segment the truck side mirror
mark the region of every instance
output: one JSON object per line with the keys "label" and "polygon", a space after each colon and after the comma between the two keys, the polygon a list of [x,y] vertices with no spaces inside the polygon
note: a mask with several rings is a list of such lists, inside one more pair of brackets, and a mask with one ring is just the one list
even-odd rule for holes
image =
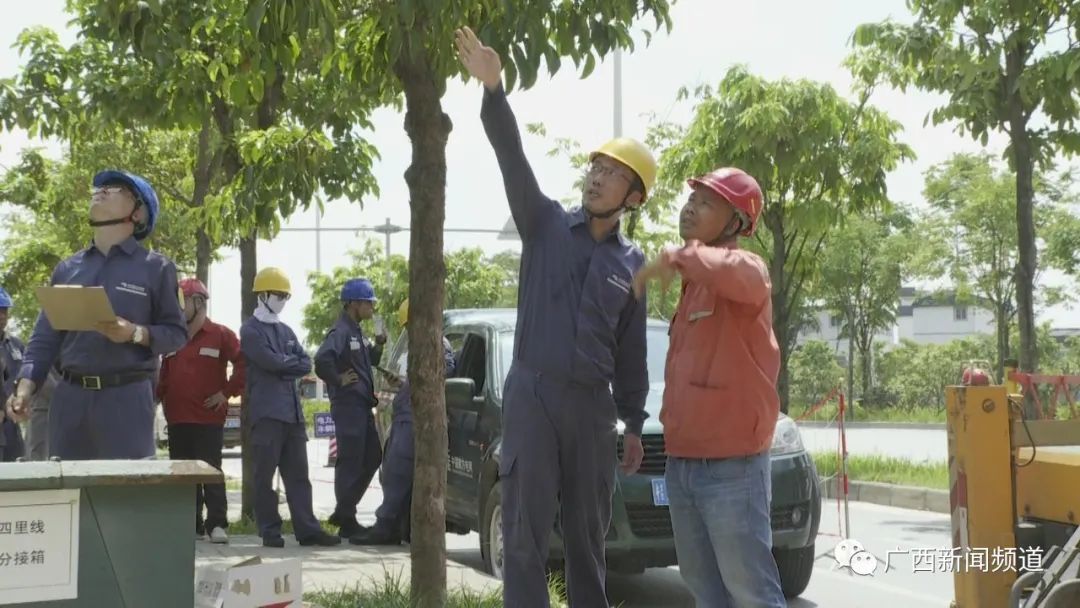
{"label": "truck side mirror", "polygon": [[482,401],[475,399],[476,386],[475,382],[472,378],[458,377],[446,379],[445,388],[445,397],[447,406],[453,405],[455,407],[471,411],[479,411]]}

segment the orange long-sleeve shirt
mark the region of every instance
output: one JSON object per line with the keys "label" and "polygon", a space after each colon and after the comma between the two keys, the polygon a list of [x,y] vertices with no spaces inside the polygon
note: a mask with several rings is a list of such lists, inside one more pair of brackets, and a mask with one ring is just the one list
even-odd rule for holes
{"label": "orange long-sleeve shirt", "polygon": [[766,265],[760,257],[734,245],[715,247],[692,241],[682,248],[668,250],[662,255],[683,277],[683,291],[671,328],[671,338],[665,369],[665,388],[660,419],[663,424],[667,454],[691,458],[721,458],[757,454],[769,449],[779,413],[779,400],[776,384],[780,360],[779,348],[772,329],[771,282]]}

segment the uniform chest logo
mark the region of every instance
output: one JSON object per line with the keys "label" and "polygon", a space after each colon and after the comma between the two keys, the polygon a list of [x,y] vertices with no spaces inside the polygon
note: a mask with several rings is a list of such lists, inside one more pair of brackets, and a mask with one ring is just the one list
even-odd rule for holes
{"label": "uniform chest logo", "polygon": [[617,274],[613,273],[607,279],[608,282],[618,287],[624,291],[624,292],[629,293],[631,289],[630,283],[625,279]]}
{"label": "uniform chest logo", "polygon": [[714,314],[714,310],[710,309],[711,310],[703,310],[692,312],[688,315],[688,321],[691,323],[700,319],[708,317]]}
{"label": "uniform chest logo", "polygon": [[121,291],[144,297],[148,295],[147,289],[143,286],[126,282],[122,282],[114,289]]}
{"label": "uniform chest logo", "polygon": [[215,358],[220,358],[220,350],[216,348],[206,347],[202,347],[199,351],[199,355]]}
{"label": "uniform chest logo", "polygon": [[352,337],[349,342],[350,350],[355,351],[360,350],[361,345],[359,339],[355,337]]}

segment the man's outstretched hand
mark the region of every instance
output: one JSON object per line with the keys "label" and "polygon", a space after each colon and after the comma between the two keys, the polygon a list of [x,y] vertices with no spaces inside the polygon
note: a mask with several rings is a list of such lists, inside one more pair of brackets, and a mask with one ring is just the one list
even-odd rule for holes
{"label": "man's outstretched hand", "polygon": [[488,90],[496,90],[501,80],[501,62],[497,53],[491,48],[484,45],[468,26],[456,30],[455,35],[455,41],[459,58],[471,76],[480,80]]}
{"label": "man's outstretched hand", "polygon": [[639,270],[633,280],[633,290],[636,297],[640,299],[645,292],[649,281],[656,280],[660,281],[662,290],[666,290],[674,278],[675,270],[671,265],[667,264],[664,256],[660,255],[654,260]]}

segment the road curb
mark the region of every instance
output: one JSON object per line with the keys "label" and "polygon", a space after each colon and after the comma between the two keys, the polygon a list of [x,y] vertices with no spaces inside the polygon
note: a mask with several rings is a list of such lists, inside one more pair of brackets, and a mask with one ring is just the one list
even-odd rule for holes
{"label": "road curb", "polygon": [[[873,482],[849,481],[848,499],[851,500],[901,508],[927,511],[946,514],[950,513],[950,493],[946,490]],[[835,500],[838,496],[836,478],[829,477],[820,479],[822,497]]]}
{"label": "road curb", "polygon": [[[854,422],[845,422],[845,429],[882,429],[905,430],[946,430],[946,425],[942,423],[895,422],[891,422],[856,421]],[[808,428],[837,428],[837,422],[811,421],[796,421],[797,426]]]}

